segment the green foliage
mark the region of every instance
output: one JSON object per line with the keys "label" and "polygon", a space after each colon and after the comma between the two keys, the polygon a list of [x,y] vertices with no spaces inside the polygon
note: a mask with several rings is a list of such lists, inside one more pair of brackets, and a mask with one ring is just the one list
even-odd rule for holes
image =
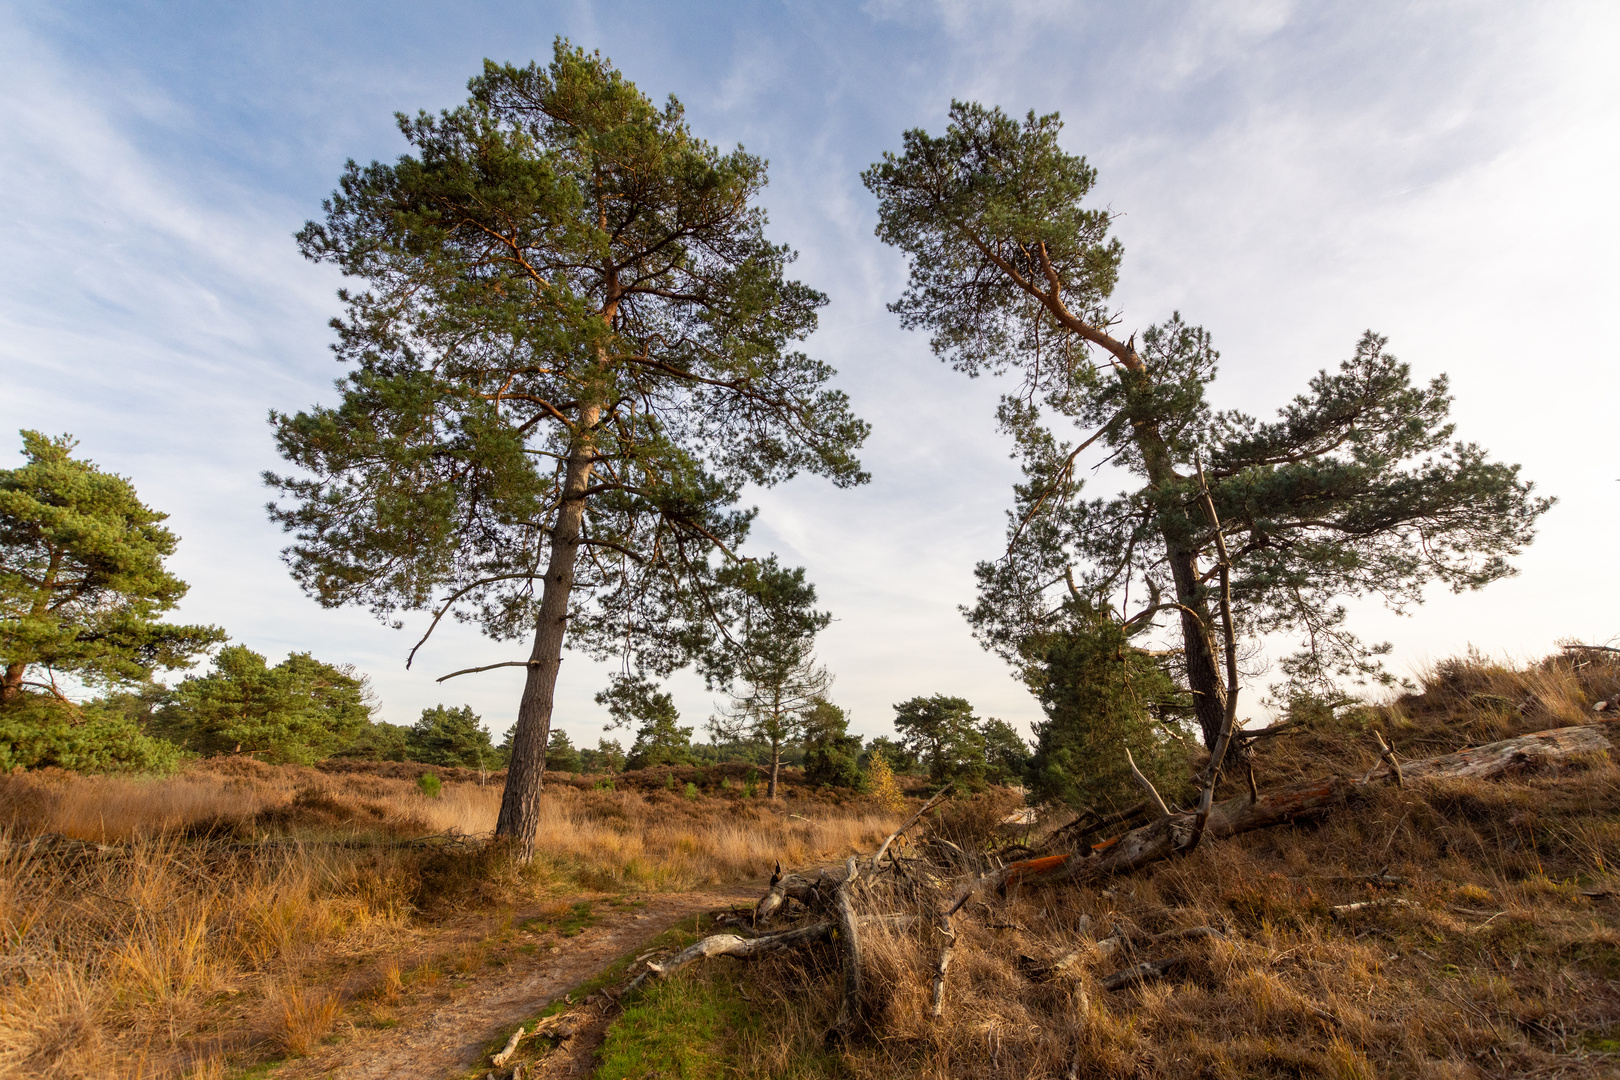
{"label": "green foliage", "polygon": [[626,754],[618,741],[604,738],[599,740],[597,749],[580,749],[581,760],[580,771],[589,774],[623,772],[626,762]]}
{"label": "green foliage", "polygon": [[972,706],[965,699],[936,694],[929,698],[917,697],[895,705],[895,726],[908,755],[926,765],[931,780],[937,785],[954,780],[971,787],[982,783],[985,771],[985,747]]}
{"label": "green foliage", "polygon": [[583,772],[581,752],[573,746],[567,733],[559,728],[553,728],[549,738],[546,759],[546,770],[573,773]]}
{"label": "green foliage", "polygon": [[683,794],[686,799],[694,801],[699,797],[699,790],[694,782],[686,782]]}
{"label": "green foliage", "polygon": [[417,784],[419,791],[427,798],[437,799],[441,796],[442,782],[436,774],[431,772],[425,772],[418,776]]}
{"label": "green foliage", "polygon": [[209,674],[188,676],[170,693],[168,702],[156,713],[153,730],[185,749],[204,754],[253,753],[270,762],[308,764],[324,758],[351,744],[367,724],[371,710],[365,678],[346,665],[336,666],[317,661],[308,653],[292,653],[282,663],[270,668],[265,658],[242,645],[221,649]]}
{"label": "green foliage", "polygon": [[366,724],[360,729],[351,743],[333,756],[368,761],[387,761],[400,762],[409,760],[409,747],[410,727],[378,721]]}
{"label": "green foliage", "polygon": [[860,757],[860,765],[863,770],[870,769],[870,760],[874,755],[883,757],[889,767],[895,774],[916,774],[921,768],[921,763],[915,755],[909,751],[903,743],[887,736],[877,736],[868,741]]}
{"label": "green foliage", "polygon": [[689,764],[692,728],[678,726],[679,714],[669,693],[657,690],[656,685],[642,676],[622,676],[614,679],[609,688],[597,694],[595,700],[609,709],[611,717],[608,727],[636,726],[636,737],[625,763],[625,768],[634,769]]}
{"label": "green foliage", "polygon": [[[1207,333],[1176,315],[1120,340],[1109,301],[1122,255],[1108,211],[1083,205],[1096,173],[1058,145],[1059,117],[1030,114],[1023,122],[977,104],[953,102],[945,135],[906,131],[901,155],[888,154],[862,176],[879,201],[878,235],[910,256],[909,286],[893,306],[905,327],[929,330],[934,352],[966,374],[1007,373],[1019,381],[997,414],[1023,461],[1025,481],[1016,487],[1006,558],[979,565],[979,602],[969,617],[981,641],[1021,667],[1042,665],[1044,637],[1095,611],[1117,610],[1133,632],[1168,617],[1180,626],[1185,674],[1205,741],[1213,743],[1227,709],[1221,626],[1213,616],[1217,535],[1203,501],[1199,462],[1228,550],[1236,637],[1291,632],[1305,649],[1279,665],[1291,684],[1321,686],[1341,677],[1385,679],[1377,655],[1346,629],[1343,598],[1378,595],[1398,611],[1418,602],[1428,582],[1472,590],[1514,572],[1506,560],[1529,542],[1550,500],[1535,498],[1515,467],[1488,461],[1480,446],[1454,441],[1446,379],[1414,386],[1409,368],[1385,352],[1386,340],[1368,331],[1336,373],[1320,372],[1272,423],[1212,408],[1206,399],[1218,356]],[[1083,499],[1079,455],[1094,442],[1098,453],[1136,477],[1136,487],[1109,499]],[[1092,433],[1084,443],[1065,443],[1062,432],[1079,424]]]}
{"label": "green foliage", "polygon": [[833,679],[826,669],[816,663],[813,652],[815,635],[831,621],[831,614],[815,609],[816,593],[802,568],[784,569],[772,558],[727,566],[716,575],[719,583],[726,587],[724,620],[731,629],[723,642],[716,642],[701,662],[709,685],[727,687],[731,700],[709,723],[717,738],[758,743],[770,748],[771,782],[769,794],[775,798],[776,775],[786,747],[803,739],[808,715],[822,700]]}
{"label": "green foliage", "polygon": [[15,768],[55,767],[88,773],[111,772],[169,773],[179,765],[182,754],[171,742],[148,735],[140,718],[150,710],[151,693],[117,695],[78,706],[47,694],[25,691],[0,706],[0,774]]}
{"label": "green foliage", "polygon": [[[307,224],[297,239],[306,258],[335,265],[359,286],[343,292],[336,352],[350,366],[338,405],[274,418],[279,450],[302,474],[266,478],[291,501],[271,512],[296,538],[287,555],[299,584],[327,605],[361,604],[381,614],[432,607],[438,597],[498,640],[533,629],[552,543],[570,568],[576,564],[575,532],[553,526],[583,505],[590,568],[560,587],[581,590],[566,623],[570,642],[598,654],[630,649],[648,669],[660,673],[688,658],[707,632],[693,589],[705,587],[716,542],[736,550],[752,515],[734,508],[743,484],[774,484],[803,469],[847,486],[865,481],[854,454],[868,430],[829,383],[834,371],[791,347],[813,330],[824,296],[784,275],[793,252],[766,239],[757,197],[766,182],[765,162],[739,149],[727,154],[690,133],[677,101],[660,110],[603,58],[557,41],[550,66],[484,66],[465,106],[398,119],[411,152],[392,163],[349,164],[320,221]],[[575,483],[584,501],[560,499],[563,483]]]}
{"label": "green foliage", "polygon": [[155,670],[189,667],[202,651],[225,639],[217,627],[168,625],[157,620],[184,596],[187,586],[163,566],[176,547],[176,537],[160,524],[167,516],[142,505],[128,479],[100,471],[93,463],[71,457],[75,442],[67,435],[53,440],[35,431],[22,431],[25,465],[0,474],[0,703],[18,697],[25,685],[54,690],[53,676],[41,672],[69,674],[90,685],[137,686],[149,680]]}
{"label": "green foliage", "polygon": [[407,752],[410,760],[433,765],[486,769],[497,766],[500,757],[492,743],[490,733],[470,706],[450,707],[440,705],[423,710],[407,739]]}
{"label": "green foliage", "polygon": [[843,709],[822,699],[805,714],[805,755],[804,760],[805,782],[813,786],[828,786],[838,788],[861,789],[866,779],[858,765],[863,742],[860,737],[848,733],[848,719]]}
{"label": "green foliage", "polygon": [[993,784],[1010,785],[1021,781],[1031,757],[1029,746],[1015,728],[1005,721],[993,717],[984,719],[979,726],[979,733],[983,741],[986,780]]}
{"label": "green foliage", "polygon": [[1033,801],[1064,803],[1076,809],[1119,810],[1140,798],[1123,751],[1128,748],[1138,765],[1167,799],[1176,799],[1189,782],[1189,747],[1179,724],[1162,722],[1185,709],[1185,698],[1157,659],[1132,646],[1114,620],[1099,617],[1076,623],[1075,631],[1049,638],[1042,660],[1027,670],[1047,718],[1035,726],[1036,749],[1026,771]]}

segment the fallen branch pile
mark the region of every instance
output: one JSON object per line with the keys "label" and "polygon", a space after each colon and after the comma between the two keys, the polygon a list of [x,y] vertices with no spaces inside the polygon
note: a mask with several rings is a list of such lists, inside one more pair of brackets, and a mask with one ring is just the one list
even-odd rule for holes
{"label": "fallen branch pile", "polygon": [[[1387,745],[1380,746],[1380,765],[1363,777],[1333,777],[1263,793],[1255,791],[1188,811],[1172,811],[1155,793],[1128,812],[1110,817],[1088,814],[1047,836],[1047,852],[999,866],[992,857],[969,853],[942,837],[932,837],[900,855],[894,845],[944,793],[893,832],[872,857],[850,857],[840,872],[791,873],[778,866],[754,912],[753,926],[708,937],[667,959],[649,964],[625,992],[699,961],[724,956],[746,959],[831,943],[835,946],[842,990],[841,1005],[827,1037],[831,1042],[860,1038],[870,1016],[862,940],[880,923],[918,934],[933,951],[933,1014],[940,1017],[945,1007],[948,974],[958,942],[956,921],[966,910],[990,912],[986,904],[969,905],[973,898],[1019,886],[1091,883],[1185,853],[1201,838],[1212,841],[1331,812],[1374,784],[1397,783],[1407,788],[1435,779],[1497,779],[1608,753],[1610,742],[1593,726],[1544,731],[1431,759],[1398,762]],[[1076,966],[1116,959],[1126,965],[1098,981],[1102,990],[1120,991],[1173,973],[1187,961],[1185,956],[1142,957],[1171,942],[1226,937],[1223,929],[1204,926],[1139,937],[1121,926],[1050,962],[1025,957],[1019,966],[1032,981],[1046,981]],[[1375,905],[1398,906],[1409,902],[1381,900],[1334,909],[1335,918]],[[1379,874],[1378,884],[1396,885],[1405,879]],[[1124,830],[1100,841],[1091,839],[1112,827]],[[791,920],[797,924],[778,931],[771,927]]]}

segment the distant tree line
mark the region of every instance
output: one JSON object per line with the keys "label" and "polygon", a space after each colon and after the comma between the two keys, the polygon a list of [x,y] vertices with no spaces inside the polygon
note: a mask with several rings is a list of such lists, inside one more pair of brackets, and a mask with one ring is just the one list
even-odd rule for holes
{"label": "distant tree line", "polygon": [[[269,763],[308,764],[335,757],[499,771],[512,760],[512,735],[499,745],[471,706],[436,705],[408,727],[374,720],[376,700],[363,673],[296,651],[277,663],[242,644],[227,644],[222,628],[168,624],[160,618],[185,595],[186,586],[163,566],[177,539],[161,525],[165,515],[141,504],[130,482],[73,456],[73,440],[23,432],[24,466],[0,473],[0,770],[54,766],[83,771],[167,771],[188,756],[247,755]],[[694,726],[683,726],[672,696],[644,673],[617,678],[597,697],[617,727],[632,733],[629,749],[606,737],[593,748],[575,747],[566,731],[554,727],[547,739],[545,768],[574,774],[741,761],[769,770],[771,795],[781,765],[801,767],[810,785],[860,789],[875,754],[896,772],[924,772],[939,784],[1009,783],[1021,778],[1029,752],[1009,724],[976,717],[966,700],[938,695],[896,705],[896,738],[852,735],[846,712],[825,696],[832,677],[813,659],[814,636],[829,623],[803,573],[765,558],[720,573],[735,637],[726,647],[710,642],[701,669],[728,701],[710,721],[711,742],[693,742]],[[213,652],[210,668],[165,687],[155,673],[194,666]]]}

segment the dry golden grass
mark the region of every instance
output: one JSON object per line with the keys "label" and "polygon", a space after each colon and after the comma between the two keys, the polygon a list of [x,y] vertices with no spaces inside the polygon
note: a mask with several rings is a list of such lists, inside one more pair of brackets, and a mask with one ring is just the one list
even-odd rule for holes
{"label": "dry golden grass", "polygon": [[[723,962],[697,978],[743,980],[749,1000],[775,1003],[766,1029],[725,1050],[742,1076],[964,1077],[1039,1080],[1072,1076],[1203,1077],[1606,1077],[1620,1074],[1620,768],[1602,756],[1559,773],[1496,781],[1421,782],[1382,789],[1321,819],[1204,845],[1196,854],[1099,885],[1032,888],[963,909],[943,1018],[931,1016],[931,980],[940,942],[926,925],[877,924],[864,933],[872,1014],[871,1034],[828,1063],[822,1046],[839,1004],[837,960],[831,950],[742,964]],[[1426,756],[1546,727],[1591,721],[1590,703],[1620,687],[1608,662],[1577,668],[1561,659],[1520,669],[1475,660],[1437,666],[1420,693],[1389,706],[1313,718],[1300,736],[1270,740],[1256,754],[1261,786],[1339,770],[1360,774],[1377,760],[1369,726],[1393,732],[1404,757]],[[1161,944],[1076,966],[1050,982],[1028,972],[1118,927],[1139,941],[1166,931],[1211,925],[1227,936]],[[979,851],[1003,843],[988,805],[959,808],[944,823],[952,842]],[[1137,961],[1172,956],[1185,961],[1169,978],[1115,993],[1101,989],[1100,978]],[[1410,904],[1335,913],[1335,905],[1395,897]],[[1404,888],[1375,888],[1364,879],[1386,869],[1411,881]]]}
{"label": "dry golden grass", "polygon": [[[0,778],[0,1076],[33,1078],[223,1076],[226,1064],[272,1053],[307,1054],[328,1036],[348,1002],[320,976],[336,959],[386,955],[415,928],[444,914],[512,905],[561,893],[692,888],[762,875],[777,856],[813,863],[874,844],[894,825],[894,816],[869,807],[802,800],[772,807],[758,799],[684,798],[670,792],[598,791],[559,785],[548,790],[535,864],[518,867],[499,846],[407,846],[400,841],[456,833],[477,836],[494,828],[500,786],[448,781],[438,799],[428,799],[407,777],[284,767],[228,758],[204,763],[170,779],[83,777],[52,771]],[[373,1006],[395,1001],[406,992],[404,973],[397,960],[383,963],[368,996]],[[483,958],[472,949],[458,963],[471,971]],[[438,971],[423,967],[412,980],[425,986]],[[50,838],[53,833],[88,843],[77,846]]]}

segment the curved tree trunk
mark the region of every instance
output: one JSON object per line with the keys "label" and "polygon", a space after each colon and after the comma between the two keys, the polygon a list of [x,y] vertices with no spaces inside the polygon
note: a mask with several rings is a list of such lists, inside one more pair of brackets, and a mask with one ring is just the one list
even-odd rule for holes
{"label": "curved tree trunk", "polygon": [[[1174,585],[1181,621],[1187,682],[1205,746],[1213,750],[1224,727],[1227,689],[1222,678],[1214,646],[1213,622],[1208,603],[1208,591],[1200,581],[1197,547],[1184,524],[1169,507],[1161,507],[1159,514],[1160,529]],[[1159,494],[1174,487],[1181,478],[1175,473],[1171,455],[1155,420],[1150,416],[1133,423],[1133,439],[1141,451],[1150,486]],[[1148,380],[1149,371],[1134,349],[1128,351],[1126,379]]]}

